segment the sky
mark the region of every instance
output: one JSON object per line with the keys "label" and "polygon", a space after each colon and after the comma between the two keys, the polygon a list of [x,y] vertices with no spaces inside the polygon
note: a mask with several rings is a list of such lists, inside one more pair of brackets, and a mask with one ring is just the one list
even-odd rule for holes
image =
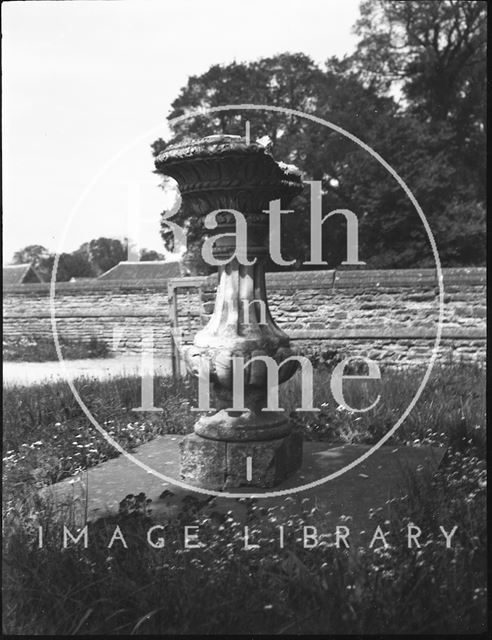
{"label": "sky", "polygon": [[169,203],[169,197],[159,186],[160,179],[154,174],[150,142],[167,134],[166,120],[171,104],[191,75],[201,75],[212,65],[248,61],[285,52],[303,52],[320,64],[333,55],[342,56],[353,51],[356,42],[352,29],[358,15],[359,0],[180,0],[95,0],[48,1],[2,2],[3,106],[3,263],[8,263],[16,250],[31,244],[41,244],[53,252],[73,251],[86,241],[99,237],[132,237],[139,246],[164,252],[159,232],[159,214]]}

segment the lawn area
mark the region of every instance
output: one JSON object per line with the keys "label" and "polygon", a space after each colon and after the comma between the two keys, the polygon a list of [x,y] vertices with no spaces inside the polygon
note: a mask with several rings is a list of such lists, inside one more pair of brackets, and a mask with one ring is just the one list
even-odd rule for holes
{"label": "lawn area", "polygon": [[[261,548],[249,551],[242,549],[242,527],[231,516],[206,518],[190,507],[164,524],[165,545],[159,550],[147,545],[146,532],[154,522],[145,500],[113,517],[89,525],[90,544],[86,550],[79,544],[60,549],[60,520],[50,504],[39,500],[38,489],[117,454],[89,423],[65,382],[8,388],[4,394],[4,632],[15,634],[199,634],[269,633],[282,634],[439,633],[462,634],[484,632],[486,621],[486,490],[485,371],[477,365],[437,367],[418,403],[391,441],[410,445],[429,444],[448,447],[444,460],[434,477],[418,474],[405,478],[407,495],[372,514],[375,528],[379,523],[395,542],[388,547],[337,549],[330,534],[313,550],[291,539],[279,549],[277,526],[284,523],[281,500],[277,508],[263,509],[260,501],[247,500],[251,529],[261,529]],[[196,402],[195,381],[174,382],[169,378],[156,378],[154,402],[164,412],[140,414],[131,410],[140,405],[140,378],[129,377],[106,380],[79,379],[74,383],[87,406],[123,446],[130,449],[163,433],[189,433],[197,415],[189,410]],[[337,405],[330,393],[329,368],[316,369],[314,406],[322,409],[317,414],[292,413],[307,439],[363,443],[375,443],[395,422],[416,391],[424,370],[382,371],[381,401],[368,413],[353,414]],[[352,407],[367,407],[374,399],[374,387],[359,384],[347,389],[346,400]],[[282,387],[281,404],[289,411],[300,405],[301,384],[297,376]],[[199,524],[208,545],[203,549],[183,549],[183,526]],[[286,524],[302,533],[303,524],[316,524],[322,531],[324,514],[314,510]],[[405,534],[408,523],[417,524],[424,532],[421,549],[407,548]],[[107,545],[116,523],[124,530],[130,549]],[[443,544],[439,526],[457,530],[450,549]],[[44,548],[38,548],[38,525],[44,529]]]}

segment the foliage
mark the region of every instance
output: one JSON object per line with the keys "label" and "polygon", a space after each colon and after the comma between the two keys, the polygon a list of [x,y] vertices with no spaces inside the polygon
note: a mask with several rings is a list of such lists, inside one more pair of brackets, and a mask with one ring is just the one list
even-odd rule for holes
{"label": "foliage", "polygon": [[[118,453],[89,422],[65,381],[59,381],[27,386],[12,385],[5,388],[3,409],[4,421],[4,449],[8,455],[4,461],[7,472],[15,474],[16,481],[21,481],[29,485],[35,480],[38,484],[52,483],[109,458],[116,457]],[[191,430],[194,418],[189,409],[188,395],[192,395],[192,382],[175,383],[169,378],[155,377],[155,404],[163,409],[162,413],[137,414],[131,410],[141,404],[141,380],[139,376],[128,377],[115,377],[108,380],[101,380],[82,377],[74,380],[74,384],[89,409],[100,424],[104,424],[111,435],[125,448],[132,448],[163,433],[185,433]]]}
{"label": "foliage", "polygon": [[[400,370],[389,367],[381,370],[381,381],[346,381],[344,395],[349,406],[359,409],[369,406],[380,394],[380,400],[370,412],[353,413],[336,403],[329,391],[332,371],[337,361],[334,357],[328,362],[320,362],[315,369],[313,407],[322,409],[315,413],[294,411],[302,402],[302,380],[300,371],[281,387],[282,405],[302,428],[306,439],[328,441],[374,444],[391,428],[409,405],[423,379],[424,371],[420,366]],[[393,444],[441,446],[447,443],[452,433],[455,448],[471,445],[474,449],[485,450],[486,446],[483,419],[485,412],[485,370],[479,366],[456,363],[445,365],[437,365],[424,389],[421,397],[404,422],[388,443]]]}
{"label": "foliage", "polygon": [[[169,118],[185,115],[193,109],[244,103],[279,106],[319,116],[345,127],[357,135],[362,135],[372,119],[386,117],[395,111],[396,106],[391,99],[377,96],[371,89],[367,89],[351,74],[342,74],[334,67],[324,71],[317,67],[309,57],[302,54],[283,54],[249,63],[215,66],[202,76],[192,77],[173,104]],[[168,142],[180,142],[188,138],[218,133],[243,134],[246,118],[256,138],[269,137],[276,157],[300,167],[306,180],[322,180],[324,189],[323,210],[345,207],[349,195],[340,180],[346,154],[355,146],[340,134],[300,117],[266,110],[242,112],[234,111],[195,117],[182,123],[172,124],[173,138]],[[309,232],[308,217],[310,193],[307,189],[291,204],[295,214],[284,216],[282,231],[282,251],[285,259],[296,259],[298,264],[309,259]],[[325,244],[323,257],[330,265],[339,264],[344,258],[343,225],[338,218],[324,225],[329,228],[330,242]],[[195,254],[202,232],[201,221],[187,216],[185,211],[179,211],[172,219],[187,230],[188,251]],[[162,237],[170,250],[173,236],[163,224]],[[163,140],[157,140],[152,146],[155,156],[166,146]],[[279,268],[273,262],[269,268]]]}
{"label": "foliage", "polygon": [[82,244],[79,248],[76,253],[84,256],[90,265],[95,276],[101,275],[127,258],[127,241],[122,242],[120,239],[101,237]]}
{"label": "foliage", "polygon": [[[71,253],[61,253],[58,260],[56,276],[56,281],[58,282],[71,280],[72,277],[76,278],[87,277],[94,277],[95,275],[93,268],[85,254],[79,251]],[[46,268],[49,274],[48,280],[51,280],[55,259],[55,254],[50,254],[46,262]]]}
{"label": "foliage", "polygon": [[161,261],[165,259],[164,255],[154,250],[142,249],[140,253],[140,261]]}
{"label": "foliage", "polygon": [[[76,250],[71,253],[64,252],[59,254],[56,277],[56,281],[68,281],[72,278],[95,278],[123,261],[127,260],[127,249],[128,243],[127,239],[122,239],[101,237],[84,243]],[[32,263],[35,268],[46,282],[51,280],[56,254],[50,252],[44,247],[40,245],[30,245],[14,253],[12,264]],[[140,260],[149,261],[164,260],[164,256],[156,251],[143,248],[140,252]]]}
{"label": "foliage", "polygon": [[51,271],[48,267],[49,252],[43,245],[29,245],[15,252],[12,259],[12,264],[16,265],[19,264],[31,264],[45,282],[49,279]]}
{"label": "foliage", "polygon": [[[215,65],[202,75],[190,77],[172,105],[169,120],[202,109],[231,104],[263,104],[297,110],[323,118],[349,131],[381,155],[408,185],[428,219],[444,266],[482,265],[485,259],[485,73],[486,3],[473,0],[423,0],[403,2],[399,0],[367,0],[361,4],[361,16],[355,28],[360,40],[354,54],[341,60],[331,57],[322,68],[302,53],[284,54],[249,62]],[[168,145],[192,137],[221,133],[244,135],[245,121],[249,120],[253,138],[270,137],[275,158],[298,165],[307,180],[322,180],[324,213],[343,208],[353,210],[359,218],[360,256],[372,268],[433,266],[433,258],[425,228],[412,203],[391,175],[365,150],[333,130],[295,116],[270,111],[233,109],[212,114],[201,114],[172,125],[170,140],[156,140],[151,147],[155,156]],[[309,194],[307,190],[292,203],[295,214],[283,216],[282,241],[284,259],[297,259],[296,268],[309,259]],[[335,216],[323,225],[323,259],[331,269],[345,259],[345,224],[341,216]],[[172,219],[187,230],[189,262],[200,265],[198,250],[201,223],[180,211]],[[161,233],[168,248],[172,249],[172,234],[164,222]]]}
{"label": "foliage", "polygon": [[[34,489],[50,479],[39,473],[40,481],[28,483],[21,477],[22,456],[35,449],[66,461],[81,448],[69,448],[70,440],[96,448],[82,419],[76,422],[66,384],[9,390],[4,414],[8,417],[6,475],[7,480],[4,525],[4,631],[21,635],[98,634],[232,634],[236,633],[315,634],[466,634],[486,631],[486,501],[485,432],[482,397],[474,398],[471,389],[484,394],[483,368],[458,366],[436,372],[403,439],[412,442],[427,433],[426,441],[450,446],[435,477],[420,473],[403,477],[404,495],[369,514],[371,523],[388,533],[389,547],[336,549],[330,517],[315,507],[293,515],[289,497],[268,508],[255,500],[245,499],[247,515],[244,522],[232,511],[222,513],[214,499],[203,512],[196,501],[188,501],[176,515],[157,522],[152,515],[152,505],[144,494],[121,496],[120,514],[89,523],[89,547],[84,550],[80,544],[61,549],[62,524],[76,532],[75,523],[59,519],[51,502],[42,502]],[[76,381],[90,409],[115,414],[115,402],[127,407],[138,398],[138,379],[121,379],[105,382]],[[193,390],[172,387],[170,381],[158,381],[174,404],[167,427],[175,427],[183,399]],[[315,549],[304,549],[299,539],[305,524],[313,525],[325,534]],[[198,525],[204,548],[185,550],[183,544],[183,525]],[[150,525],[162,524],[165,543],[162,549],[152,549],[145,540]],[[424,534],[421,548],[406,548],[406,525],[417,524]],[[413,371],[396,378],[394,389],[407,392],[423,371]],[[438,525],[458,527],[451,549],[445,549]],[[261,547],[250,551],[242,550],[245,523]],[[402,409],[396,392],[379,418],[392,419],[391,409]],[[126,447],[131,430],[124,435],[124,419],[117,416],[113,427]],[[118,524],[129,546],[107,545]],[[286,525],[286,545],[278,548],[278,524]],[[44,548],[38,549],[38,524],[44,529]],[[88,456],[79,466],[92,464]],[[327,375],[320,369],[318,383]],[[322,384],[315,385],[322,399]],[[64,424],[53,425],[58,417]]]}
{"label": "foliage", "polygon": [[360,38],[354,62],[359,64],[366,79],[373,83],[384,83],[389,90],[395,82],[399,84],[412,111],[439,122],[451,119],[455,129],[463,138],[479,125],[485,122],[485,100],[486,2],[478,0],[414,0],[403,2],[396,0],[366,0],[360,5],[361,16],[356,25],[356,31]]}
{"label": "foliage", "polygon": [[[360,39],[356,53],[351,58],[351,64],[357,68],[365,82],[383,92],[398,91],[402,94],[401,106],[404,113],[413,117],[422,126],[422,135],[413,136],[418,155],[404,153],[420,170],[422,177],[409,185],[427,214],[437,240],[441,256],[445,265],[483,264],[485,260],[485,188],[486,182],[485,151],[486,89],[486,2],[474,0],[423,0],[403,2],[396,0],[367,0],[361,4],[361,16],[355,27]],[[400,172],[400,162],[393,163],[391,156],[383,156]],[[425,192],[420,194],[420,183],[423,179]],[[413,176],[413,172],[403,171],[403,176]]]}
{"label": "foliage", "polygon": [[[10,338],[4,337],[3,344],[3,361],[38,362],[59,361],[53,338],[40,335],[32,334],[30,335],[24,335],[18,338]],[[61,351],[64,359],[69,360],[93,358],[105,358],[111,356],[107,343],[94,336],[87,342],[59,337]]]}

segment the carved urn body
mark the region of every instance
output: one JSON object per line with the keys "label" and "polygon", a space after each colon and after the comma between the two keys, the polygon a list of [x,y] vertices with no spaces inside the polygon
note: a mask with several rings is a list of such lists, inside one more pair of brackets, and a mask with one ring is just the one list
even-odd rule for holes
{"label": "carved urn body", "polygon": [[[218,283],[214,311],[207,325],[196,334],[193,345],[187,349],[185,356],[188,370],[194,375],[209,379],[214,387],[216,414],[201,417],[194,426],[194,434],[185,438],[182,447],[181,475],[184,479],[207,488],[219,489],[245,485],[270,487],[276,484],[299,467],[302,459],[302,441],[297,433],[293,433],[282,411],[268,410],[267,401],[269,380],[267,363],[262,357],[272,358],[278,368],[278,383],[286,382],[295,372],[297,363],[294,359],[281,364],[292,355],[288,337],[275,323],[269,311],[265,285],[264,263],[269,251],[269,204],[278,199],[284,209],[303,186],[297,172],[279,163],[259,144],[247,144],[240,136],[210,136],[190,143],[168,147],[156,160],[156,170],[177,180],[186,213],[201,221],[204,236],[215,236],[209,244],[211,254],[218,263]],[[245,402],[239,411],[235,405],[233,389],[239,380]],[[243,215],[246,222],[243,246],[238,246],[241,224],[235,211]],[[251,458],[248,474],[246,459]]]}

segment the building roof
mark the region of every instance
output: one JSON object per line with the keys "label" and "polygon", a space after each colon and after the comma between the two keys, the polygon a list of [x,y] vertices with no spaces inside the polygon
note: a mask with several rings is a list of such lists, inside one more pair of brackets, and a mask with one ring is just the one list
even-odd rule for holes
{"label": "building roof", "polygon": [[43,282],[43,280],[32,266],[30,262],[25,264],[3,266],[3,285],[13,285],[29,283]]}
{"label": "building roof", "polygon": [[99,276],[97,280],[112,281],[130,281],[153,280],[166,280],[170,278],[181,277],[182,273],[182,266],[180,262],[176,261],[172,262],[164,261],[141,261],[139,262],[121,262],[117,265]]}

